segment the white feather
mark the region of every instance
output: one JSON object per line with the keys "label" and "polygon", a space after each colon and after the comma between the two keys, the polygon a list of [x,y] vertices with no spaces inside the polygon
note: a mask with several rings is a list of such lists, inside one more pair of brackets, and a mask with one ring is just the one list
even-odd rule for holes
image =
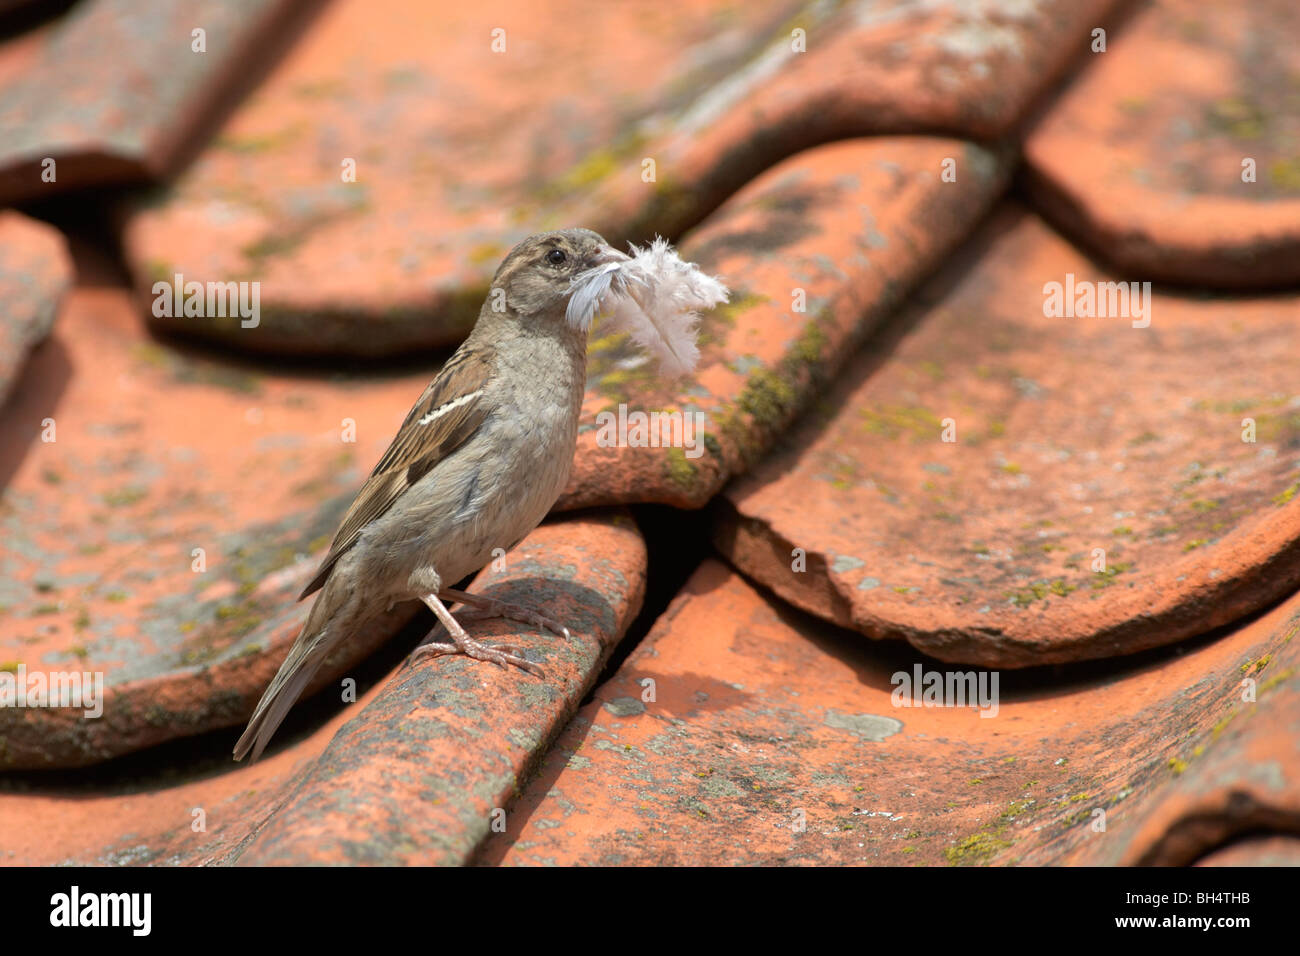
{"label": "white feather", "polygon": [[730,300],[726,286],[718,279],[701,272],[696,265],[683,261],[666,240],[658,237],[644,249],[632,245],[630,259],[599,266],[573,277],[566,318],[576,327],[587,330],[598,313],[602,316],[610,333],[626,332],[639,347],[654,357],[665,374],[674,376],[694,370],[699,356],[696,340],[699,312]]}

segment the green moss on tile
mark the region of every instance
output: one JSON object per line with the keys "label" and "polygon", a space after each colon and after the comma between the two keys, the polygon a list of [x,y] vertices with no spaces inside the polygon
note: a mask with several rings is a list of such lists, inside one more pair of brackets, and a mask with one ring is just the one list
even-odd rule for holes
{"label": "green moss on tile", "polygon": [[304,232],[284,232],[267,234],[241,247],[239,252],[253,264],[251,268],[258,268],[265,260],[292,252],[303,244],[309,236]]}
{"label": "green moss on tile", "polygon": [[1064,597],[1076,590],[1078,586],[1069,583],[1063,579],[1056,579],[1050,580],[1045,579],[1033,582],[1023,589],[1006,593],[1008,600],[1017,607],[1026,608],[1035,601],[1044,599],[1049,595]]}
{"label": "green moss on tile", "polygon": [[537,187],[534,199],[543,204],[553,203],[568,195],[592,189],[602,183],[632,160],[643,150],[648,138],[644,133],[636,129],[630,129],[618,135],[610,145],[590,151],[558,177]]}
{"label": "green moss on tile", "polygon": [[1280,159],[1270,164],[1268,173],[1271,185],[1282,191],[1300,193],[1300,156],[1284,159]]}
{"label": "green moss on tile", "polygon": [[814,319],[807,322],[789,354],[791,360],[810,367],[817,367],[823,360],[823,355],[831,342],[819,323]]}
{"label": "green moss on tile", "polygon": [[297,121],[275,132],[256,135],[235,136],[229,134],[218,136],[211,145],[213,149],[247,155],[256,155],[270,153],[294,144],[310,131],[310,125],[303,121]]}
{"label": "green moss on tile", "polygon": [[905,435],[911,435],[914,442],[935,441],[941,436],[942,420],[926,407],[906,405],[883,405],[860,410],[859,414],[863,429],[869,433],[893,440]]}
{"label": "green moss on tile", "polygon": [[669,480],[680,487],[688,490],[695,486],[698,469],[694,463],[686,457],[685,450],[679,447],[670,447],[665,450],[665,473]]}
{"label": "green moss on tile", "polygon": [[117,508],[128,507],[144,499],[148,494],[147,489],[140,486],[129,486],[104,493],[101,497],[104,503],[111,508]]}
{"label": "green moss on tile", "polygon": [[1238,712],[1234,710],[1229,712],[1214,725],[1211,730],[1211,740],[1218,739],[1235,718]]}
{"label": "green moss on tile", "polygon": [[750,374],[748,381],[737,402],[738,406],[764,428],[773,430],[783,423],[792,410],[797,396],[790,384],[777,372],[765,369],[759,369]]}
{"label": "green moss on tile", "polygon": [[503,259],[507,251],[500,243],[481,243],[471,248],[467,255],[468,261],[474,265],[481,265],[498,262]]}
{"label": "green moss on tile", "polygon": [[1094,572],[1091,587],[1096,591],[1110,586],[1117,575],[1129,571],[1134,566],[1134,562],[1115,562],[1108,565],[1104,571]]}
{"label": "green moss on tile", "polygon": [[1294,673],[1294,669],[1288,668],[1277,673],[1270,679],[1259,685],[1258,689],[1261,694],[1271,690],[1290,678]]}
{"label": "green moss on tile", "polygon": [[1268,111],[1257,103],[1243,95],[1237,95],[1219,99],[1207,106],[1205,116],[1207,125],[1215,132],[1226,134],[1239,140],[1254,140],[1263,136],[1268,126]]}
{"label": "green moss on tile", "polygon": [[985,829],[966,838],[955,846],[945,849],[945,855],[950,865],[985,865],[1000,853],[1013,845],[1013,841],[1004,838],[1005,827],[1001,826],[992,831]]}
{"label": "green moss on tile", "polygon": [[176,274],[182,272],[173,263],[157,258],[152,258],[146,263],[145,271],[149,287],[152,289],[153,285],[159,281],[170,283],[174,282]]}
{"label": "green moss on tile", "polygon": [[1241,666],[1242,673],[1248,674],[1252,672],[1258,673],[1266,668],[1271,660],[1271,655],[1265,655],[1253,661],[1248,661]]}
{"label": "green moss on tile", "polygon": [[1036,799],[1028,798],[1018,800],[1012,800],[1003,811],[1000,815],[1000,818],[1007,821],[1011,821],[1025,813],[1037,803]]}

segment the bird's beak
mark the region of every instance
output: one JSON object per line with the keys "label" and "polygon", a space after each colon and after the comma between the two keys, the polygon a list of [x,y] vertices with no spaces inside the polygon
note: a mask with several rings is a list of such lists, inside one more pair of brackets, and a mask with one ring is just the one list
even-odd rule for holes
{"label": "bird's beak", "polygon": [[617,262],[626,261],[631,257],[609,246],[605,246],[587,260],[587,268],[595,268]]}

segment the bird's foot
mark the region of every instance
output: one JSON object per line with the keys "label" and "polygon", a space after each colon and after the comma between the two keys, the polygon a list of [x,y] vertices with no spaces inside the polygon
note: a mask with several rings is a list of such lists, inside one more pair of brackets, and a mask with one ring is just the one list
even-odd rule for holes
{"label": "bird's foot", "polygon": [[420,645],[412,652],[411,661],[423,656],[439,656],[451,654],[463,654],[477,660],[495,663],[503,667],[513,665],[535,676],[544,677],[544,671],[540,666],[523,657],[523,650],[515,645],[506,644],[490,646],[466,637],[462,642],[451,643],[429,642]]}
{"label": "bird's foot", "polygon": [[568,628],[547,616],[528,608],[456,589],[443,589],[438,596],[444,600],[459,602],[472,608],[477,612],[476,617],[499,617],[546,629],[567,640],[571,636]]}
{"label": "bird's foot", "polygon": [[427,642],[418,646],[412,654],[412,660],[424,655],[441,656],[447,654],[463,654],[474,659],[495,663],[504,668],[511,664],[538,677],[545,677],[542,667],[524,658],[524,650],[513,644],[490,646],[470,638],[463,628],[450,613],[436,595],[428,595],[423,599],[451,636],[452,643]]}

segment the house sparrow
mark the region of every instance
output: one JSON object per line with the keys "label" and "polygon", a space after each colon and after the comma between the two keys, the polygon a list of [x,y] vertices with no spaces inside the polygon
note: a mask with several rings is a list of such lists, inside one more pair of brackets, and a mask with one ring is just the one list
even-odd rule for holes
{"label": "house sparrow", "polygon": [[425,643],[416,653],[457,654],[541,673],[514,645],[487,646],[471,638],[446,608],[455,602],[568,635],[566,629],[541,614],[449,587],[488,563],[495,548],[512,549],[541,522],[567,483],[574,452],[586,374],[586,335],[596,304],[569,315],[568,303],[580,276],[594,277],[629,258],[589,229],[571,229],[534,235],[518,244],[498,268],[474,329],[418,399],[348,511],[325,559],[299,600],[319,591],[301,632],[255,710],[233,753],[237,761],[251,752],[255,760],[324,661],[372,606],[410,600],[424,601],[450,635],[450,643]]}

